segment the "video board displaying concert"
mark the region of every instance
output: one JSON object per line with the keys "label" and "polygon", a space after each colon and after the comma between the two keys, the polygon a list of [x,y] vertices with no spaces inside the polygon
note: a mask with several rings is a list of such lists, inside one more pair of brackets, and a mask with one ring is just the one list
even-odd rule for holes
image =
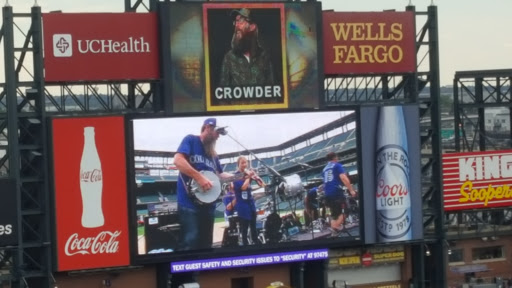
{"label": "video board displaying concert", "polygon": [[213,257],[255,254],[278,248],[282,251],[319,244],[323,247],[344,242],[360,243],[361,238],[358,184],[360,168],[358,164],[356,111],[314,111],[308,112],[213,116],[209,115],[165,118],[138,118],[129,120],[128,129],[131,158],[129,178],[131,208],[132,254],[136,262],[148,263],[156,259],[181,260],[199,256],[204,259]]}

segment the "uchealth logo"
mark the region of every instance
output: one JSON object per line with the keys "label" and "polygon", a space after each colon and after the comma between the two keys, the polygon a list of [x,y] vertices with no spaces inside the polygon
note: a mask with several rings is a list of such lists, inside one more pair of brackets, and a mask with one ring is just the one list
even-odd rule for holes
{"label": "uchealth logo", "polygon": [[113,232],[109,231],[101,231],[97,236],[93,237],[85,237],[81,238],[77,232],[71,235],[66,242],[65,247],[65,254],[68,256],[72,256],[78,254],[87,255],[102,254],[106,254],[117,253],[119,249],[119,242],[116,238],[121,235],[121,231],[117,231]]}
{"label": "uchealth logo", "polygon": [[73,55],[72,38],[71,34],[54,34],[53,37],[53,53],[54,57],[70,57]]}

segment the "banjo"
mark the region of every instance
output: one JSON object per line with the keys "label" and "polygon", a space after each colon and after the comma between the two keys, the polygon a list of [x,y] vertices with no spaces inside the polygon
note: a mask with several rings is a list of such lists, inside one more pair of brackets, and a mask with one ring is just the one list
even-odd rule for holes
{"label": "banjo", "polygon": [[214,172],[205,170],[199,172],[212,182],[212,187],[206,191],[202,189],[198,183],[197,183],[193,178],[190,183],[188,192],[197,200],[200,204],[209,204],[213,203],[219,199],[222,193],[222,183],[226,183],[238,180],[245,178],[246,174],[241,174],[221,180],[218,175]]}

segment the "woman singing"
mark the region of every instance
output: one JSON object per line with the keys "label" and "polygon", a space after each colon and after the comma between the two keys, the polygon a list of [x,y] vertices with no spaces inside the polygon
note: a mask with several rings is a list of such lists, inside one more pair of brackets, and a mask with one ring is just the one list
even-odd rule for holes
{"label": "woman singing", "polygon": [[238,167],[235,177],[241,173],[246,175],[243,179],[234,181],[235,198],[236,198],[235,210],[237,211],[240,222],[243,245],[248,245],[248,230],[250,225],[251,237],[253,244],[259,243],[256,230],[256,209],[254,199],[252,195],[251,183],[254,179],[260,187],[264,187],[265,185],[261,179],[256,175],[254,171],[247,170],[248,162],[244,156],[240,156],[237,161]]}

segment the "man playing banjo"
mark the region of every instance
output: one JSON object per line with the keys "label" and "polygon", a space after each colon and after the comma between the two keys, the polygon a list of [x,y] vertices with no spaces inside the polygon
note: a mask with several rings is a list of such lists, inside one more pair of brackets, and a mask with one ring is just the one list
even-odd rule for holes
{"label": "man playing banjo", "polygon": [[[200,135],[187,135],[182,141],[174,157],[174,163],[179,171],[179,178],[177,184],[177,195],[179,219],[181,231],[179,250],[185,250],[204,249],[211,248],[213,239],[213,234],[215,202],[202,203],[197,198],[192,190],[190,183],[195,182],[197,189],[196,193],[202,193],[219,192],[216,198],[220,195],[221,190],[218,186],[218,181],[213,181],[205,176],[204,171],[214,172],[221,179],[229,179],[234,175],[223,172],[218,156],[215,150],[215,144],[220,135],[225,135],[224,127],[218,127],[216,118],[207,118],[202,125]],[[218,191],[210,191],[215,189],[219,188]]]}

